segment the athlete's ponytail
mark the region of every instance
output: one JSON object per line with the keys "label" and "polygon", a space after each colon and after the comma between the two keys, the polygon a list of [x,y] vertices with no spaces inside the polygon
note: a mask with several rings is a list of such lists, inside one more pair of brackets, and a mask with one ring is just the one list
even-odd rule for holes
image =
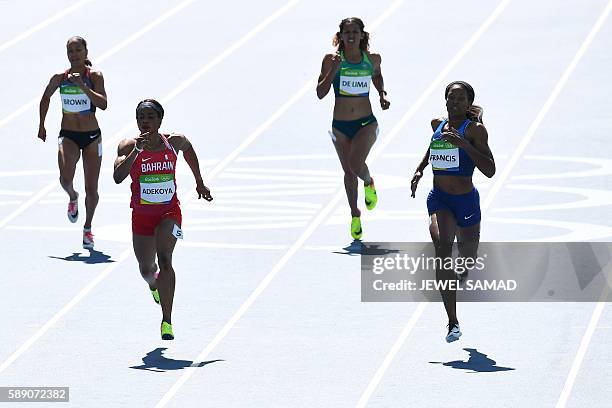
{"label": "athlete's ponytail", "polygon": [[[67,44],[71,42],[72,41],[76,41],[80,43],[85,49],[87,51],[88,51],[87,47],[87,43],[85,39],[79,36],[72,36],[67,42]],[[84,61],[86,66],[92,66],[92,62],[88,59],[84,59],[86,60]]]}
{"label": "athlete's ponytail", "polygon": [[467,118],[468,119],[475,122],[483,123],[483,108],[477,105],[471,105],[466,114]]}
{"label": "athlete's ponytail", "polygon": [[341,34],[343,29],[346,24],[351,23],[355,23],[359,26],[360,30],[363,34],[363,37],[360,41],[359,47],[361,51],[369,51],[369,33],[364,30],[364,25],[363,21],[359,18],[355,17],[350,17],[342,20],[339,26],[339,31],[335,35],[332,41],[333,47],[338,47],[338,51],[343,51],[345,47]]}

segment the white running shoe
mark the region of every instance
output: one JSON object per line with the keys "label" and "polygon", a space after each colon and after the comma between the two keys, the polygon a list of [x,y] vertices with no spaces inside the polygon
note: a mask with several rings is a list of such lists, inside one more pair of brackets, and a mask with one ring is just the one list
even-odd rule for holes
{"label": "white running shoe", "polygon": [[73,201],[69,201],[67,213],[68,218],[71,223],[75,223],[78,219],[78,193],[77,195],[77,199]]}
{"label": "white running shoe", "polygon": [[446,342],[449,343],[453,342],[457,340],[461,337],[462,334],[460,330],[459,325],[458,323],[453,323],[451,326],[450,322],[447,326],[449,328],[448,333],[446,337]]}
{"label": "white running shoe", "polygon": [[82,245],[84,249],[94,249],[94,241],[92,232],[89,229],[88,231],[84,230],[83,233],[83,243]]}

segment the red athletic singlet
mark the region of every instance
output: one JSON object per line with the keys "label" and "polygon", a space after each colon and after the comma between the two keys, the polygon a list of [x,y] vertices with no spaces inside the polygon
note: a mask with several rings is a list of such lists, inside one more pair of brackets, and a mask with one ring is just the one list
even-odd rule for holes
{"label": "red athletic singlet", "polygon": [[176,188],[175,171],[177,159],[177,155],[174,149],[169,143],[166,136],[159,134],[165,146],[164,150],[156,152],[144,150],[138,154],[130,170],[130,176],[132,180],[131,187],[132,194],[130,207],[137,211],[142,211],[163,212],[179,204],[176,193]]}

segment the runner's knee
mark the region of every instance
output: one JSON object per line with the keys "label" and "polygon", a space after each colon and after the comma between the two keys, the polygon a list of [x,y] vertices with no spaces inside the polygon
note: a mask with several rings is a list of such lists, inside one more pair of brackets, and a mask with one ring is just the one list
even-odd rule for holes
{"label": "runner's knee", "polygon": [[146,281],[151,284],[155,281],[154,274],[156,272],[157,268],[155,264],[147,265],[149,266],[144,266],[139,264],[139,270],[141,275],[145,280]]}
{"label": "runner's knee", "polygon": [[345,170],[344,176],[345,180],[352,180],[356,178],[357,178],[357,176],[352,170],[348,169],[349,170]]}
{"label": "runner's knee", "polygon": [[97,190],[97,186],[93,187],[89,186],[90,187],[86,186],[85,188],[86,194],[86,199],[93,199],[97,200],[99,199],[99,195]]}
{"label": "runner's knee", "polygon": [[350,160],[349,158],[349,165],[351,172],[355,174],[355,175],[359,174],[364,165],[365,164],[358,159],[351,158]]}
{"label": "runner's knee", "polygon": [[172,258],[170,255],[158,253],[158,261],[160,269],[165,270],[171,270],[172,268]]}
{"label": "runner's knee", "polygon": [[71,184],[72,183],[72,179],[67,178],[62,175],[60,175],[59,180],[61,185],[63,186],[67,186]]}

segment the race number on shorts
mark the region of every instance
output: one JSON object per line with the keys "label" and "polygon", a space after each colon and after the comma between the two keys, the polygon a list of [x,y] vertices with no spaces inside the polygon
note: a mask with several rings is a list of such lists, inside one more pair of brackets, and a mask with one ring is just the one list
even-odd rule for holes
{"label": "race number on shorts", "polygon": [[174,224],[172,234],[176,239],[183,239],[183,234],[181,228],[176,224]]}

